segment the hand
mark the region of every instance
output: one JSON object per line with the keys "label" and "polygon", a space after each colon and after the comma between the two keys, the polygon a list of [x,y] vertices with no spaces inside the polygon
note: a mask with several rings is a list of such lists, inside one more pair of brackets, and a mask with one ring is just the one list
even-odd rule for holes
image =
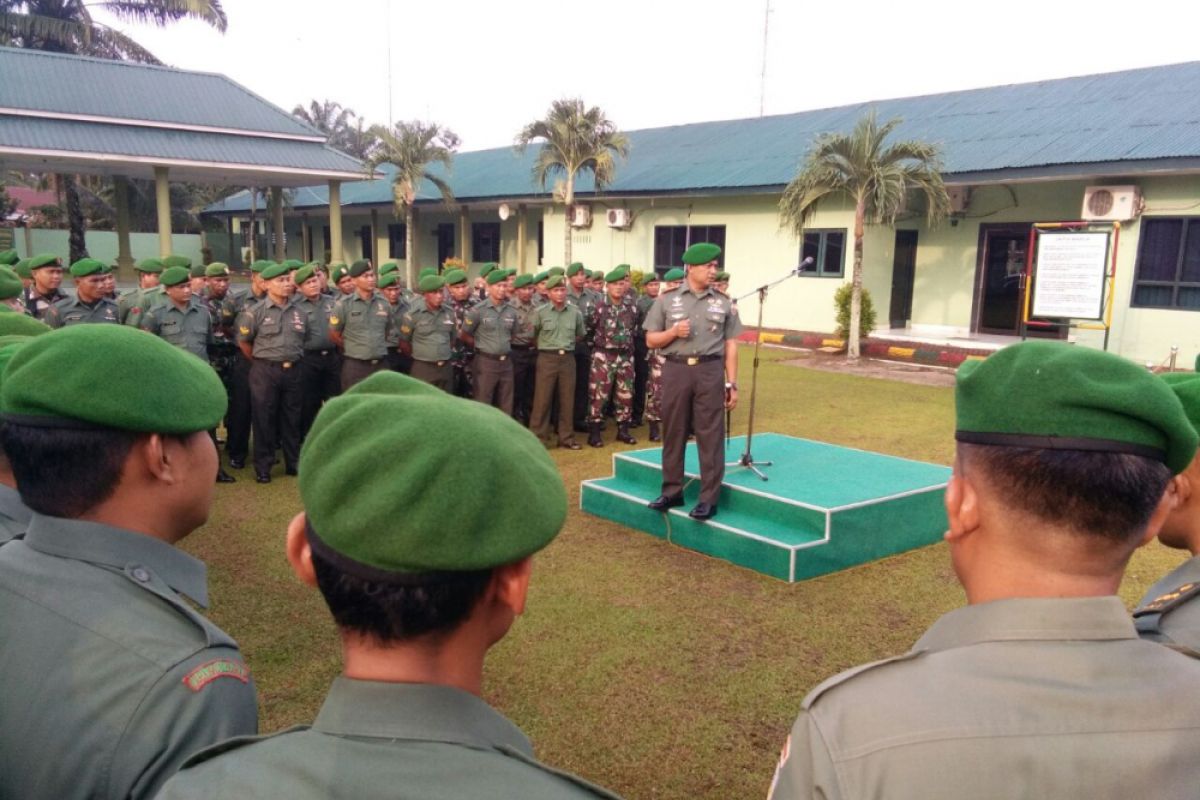
{"label": "hand", "polygon": [[675,323],[674,328],[677,338],[688,338],[690,335],[690,320],[685,319]]}
{"label": "hand", "polygon": [[738,390],[735,388],[728,388],[726,392],[725,408],[728,410],[732,410],[736,407],[738,398]]}

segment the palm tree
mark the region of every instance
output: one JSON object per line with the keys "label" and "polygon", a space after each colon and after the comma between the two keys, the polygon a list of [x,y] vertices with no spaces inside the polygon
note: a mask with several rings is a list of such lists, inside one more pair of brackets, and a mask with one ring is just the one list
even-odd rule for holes
{"label": "palm tree", "polygon": [[448,204],[453,202],[454,196],[449,184],[441,177],[430,170],[431,165],[438,163],[448,172],[451,168],[454,154],[460,143],[459,137],[450,129],[433,123],[411,121],[395,123],[394,127],[374,126],[369,131],[379,144],[367,159],[368,171],[372,174],[379,165],[388,164],[396,168],[393,180],[393,195],[396,214],[404,216],[406,228],[406,256],[410,286],[415,285],[417,270],[414,247],[414,207],[417,194],[423,182],[428,181],[438,190],[444,202]]}
{"label": "palm tree", "polygon": [[[574,200],[576,174],[592,173],[596,193],[600,192],[615,179],[616,157],[627,158],[630,146],[628,139],[598,106],[587,109],[580,98],[554,100],[545,118],[528,123],[515,138],[515,148],[522,153],[533,141],[542,140],[542,145],[533,167],[534,182],[545,190],[549,176],[561,173],[565,176],[560,188],[556,187],[555,194],[560,196],[568,212]],[[564,264],[571,264],[572,234],[569,218],[564,227]]]}
{"label": "palm tree", "polygon": [[924,197],[927,223],[934,226],[949,213],[949,201],[942,179],[939,147],[932,144],[914,140],[885,144],[887,138],[902,121],[898,117],[879,126],[873,110],[858,121],[851,135],[828,133],[818,137],[797,174],[785,189],[780,202],[781,226],[790,228],[801,237],[820,200],[829,195],[846,195],[854,202],[855,210],[851,308],[847,357],[856,360],[860,354],[863,241],[865,224],[892,224],[903,209],[908,191],[915,190]]}

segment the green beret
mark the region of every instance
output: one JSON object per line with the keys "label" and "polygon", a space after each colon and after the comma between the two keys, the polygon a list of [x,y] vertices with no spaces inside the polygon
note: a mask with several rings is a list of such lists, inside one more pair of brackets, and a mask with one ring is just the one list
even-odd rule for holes
{"label": "green beret", "polygon": [[379,266],[378,272],[381,277],[390,273],[399,271],[399,264],[393,261],[389,261]]}
{"label": "green beret", "polygon": [[1164,462],[1176,475],[1191,463],[1200,437],[1190,423],[1178,398],[1165,382],[1127,359],[1101,351],[1057,342],[1035,341],[1008,346],[982,361],[966,361],[958,370],[956,384],[956,440],[973,444],[1137,454]]}
{"label": "green beret", "polygon": [[606,283],[611,283],[623,280],[627,276],[628,272],[624,266],[615,268],[605,275],[605,279]]}
{"label": "green beret", "polygon": [[80,278],[100,273],[101,274],[106,271],[106,266],[103,262],[90,258],[82,258],[72,264],[69,271],[73,278]]}
{"label": "green beret", "polygon": [[436,275],[427,275],[419,279],[418,286],[418,291],[422,293],[435,292],[441,290],[445,283],[443,277]]}
{"label": "green beret", "polygon": [[224,277],[229,277],[230,273],[229,272],[228,265],[222,262],[214,262],[209,264],[205,270],[205,277],[211,278]]}
{"label": "green beret", "polygon": [[563,285],[566,283],[562,275],[552,275],[547,280],[547,289],[552,289]]}
{"label": "green beret", "polygon": [[534,282],[534,276],[530,274],[524,274],[517,276],[513,284],[514,288],[523,288],[527,286],[531,286]]}
{"label": "green beret", "polygon": [[589,275],[589,279],[596,280],[603,280],[605,276],[602,270],[592,270]]}
{"label": "green beret", "polygon": [[684,280],[686,274],[682,268],[672,268],[665,273],[663,280],[668,282]]}
{"label": "green beret", "polygon": [[349,276],[349,267],[343,263],[340,263],[332,265],[331,279],[335,285],[343,279]]}
{"label": "green beret", "polygon": [[17,263],[21,259],[15,249],[10,249],[8,250],[0,251],[0,265],[5,266],[11,266]]}
{"label": "green beret", "polygon": [[206,277],[206,266],[200,262],[191,266],[189,274],[193,278],[202,278]]}
{"label": "green beret", "polygon": [[566,274],[569,278],[581,272],[588,273],[583,264],[579,262],[573,262],[566,270]]}
{"label": "green beret", "polygon": [[399,275],[395,272],[391,272],[379,278],[378,285],[379,288],[387,288],[398,284]]}
{"label": "green beret", "polygon": [[438,271],[436,268],[432,267],[421,268],[418,275],[418,279],[423,278],[430,275],[437,275]]}
{"label": "green beret", "polygon": [[302,284],[312,278],[316,275],[316,268],[311,264],[302,267],[296,271],[294,278],[295,283],[298,285]]}
{"label": "green beret", "polygon": [[[392,372],[379,372],[323,405],[301,450],[299,488],[308,523],[309,542],[315,553],[337,563],[341,570],[370,580],[382,572],[399,576],[482,570],[516,562],[541,550],[559,533],[567,514],[567,495],[555,464],[537,438],[508,415],[482,403],[454,397],[423,382]],[[504,475],[504,492],[460,492],[458,488],[475,480],[479,474]],[[447,524],[447,503],[453,504],[453,524]],[[394,459],[393,452],[407,452],[405,459]]]}
{"label": "green beret", "polygon": [[16,273],[21,277],[25,279],[32,279],[32,272],[30,266],[32,259],[26,258],[18,261],[13,268]]}
{"label": "green beret", "polygon": [[646,276],[641,285],[645,286],[652,283],[657,283],[660,281],[660,277],[656,271],[650,271]]}
{"label": "green beret", "polygon": [[9,335],[25,335],[34,336],[49,332],[51,328],[46,324],[23,313],[13,310],[6,306],[0,306],[0,336]]}
{"label": "green beret", "polygon": [[682,259],[683,263],[687,265],[699,265],[708,263],[717,260],[720,256],[722,252],[721,248],[715,244],[707,243],[696,243],[687,248],[683,254]]}
{"label": "green beret", "polygon": [[181,266],[173,266],[167,268],[161,273],[160,284],[166,287],[176,286],[188,281],[190,276],[189,270]]}
{"label": "green beret", "polygon": [[483,265],[480,270],[480,277],[485,278],[492,272],[496,270],[499,266],[494,262],[488,262]]}
{"label": "green beret", "polygon": [[448,286],[459,285],[467,282],[467,275],[463,270],[457,269],[453,269],[446,272],[444,276],[445,284]]}
{"label": "green beret", "polygon": [[272,266],[274,262],[267,260],[255,260],[250,266],[251,273],[261,273],[268,268]]}
{"label": "green beret", "polygon": [[726,282],[730,280],[730,273],[723,271],[717,273],[715,280],[718,282]]}
{"label": "green beret", "polygon": [[371,270],[371,266],[369,260],[361,259],[353,262],[350,266],[348,272],[351,277],[359,277]]}
{"label": "green beret", "polygon": [[565,272],[564,267],[559,266],[549,268],[545,271],[548,276],[563,275]]}
{"label": "green beret", "polygon": [[146,258],[134,265],[135,271],[145,273],[160,273],[164,270],[164,266],[162,260],[158,258]]}
{"label": "green beret", "polygon": [[186,434],[213,429],[224,416],[227,403],[223,385],[209,364],[155,336],[121,325],[74,325],[55,330],[26,343],[8,364],[0,392],[0,410],[9,421],[56,426],[66,419],[102,427],[143,433]]}
{"label": "green beret", "polygon": [[20,277],[11,267],[5,266],[0,266],[0,300],[5,299],[10,299],[19,296],[23,290],[23,284]]}
{"label": "green beret", "polygon": [[261,271],[261,276],[263,280],[270,280],[285,275],[289,273],[289,269],[285,263],[269,263],[271,264]]}
{"label": "green beret", "polygon": [[488,286],[493,285],[504,281],[508,278],[508,273],[506,270],[498,269],[494,269],[487,274],[486,279]]}
{"label": "green beret", "polygon": [[29,266],[32,271],[43,267],[62,267],[62,262],[59,257],[53,254],[44,253],[32,257]]}
{"label": "green beret", "polygon": [[283,262],[284,266],[286,266],[289,271],[294,271],[299,269],[305,265],[303,261],[296,259],[288,259]]}
{"label": "green beret", "polygon": [[540,283],[548,280],[550,276],[549,271],[541,271],[534,276],[533,281],[535,283]]}
{"label": "green beret", "polygon": [[190,270],[192,266],[192,261],[189,257],[171,254],[161,260],[165,269],[173,266],[180,266]]}
{"label": "green beret", "polygon": [[1193,372],[1171,372],[1160,376],[1168,385],[1180,401],[1186,415],[1194,428],[1200,431],[1200,374]]}
{"label": "green beret", "polygon": [[32,341],[33,337],[29,336],[15,335],[9,335],[7,336],[0,336],[0,378],[3,378],[3,370],[16,352],[28,341]]}

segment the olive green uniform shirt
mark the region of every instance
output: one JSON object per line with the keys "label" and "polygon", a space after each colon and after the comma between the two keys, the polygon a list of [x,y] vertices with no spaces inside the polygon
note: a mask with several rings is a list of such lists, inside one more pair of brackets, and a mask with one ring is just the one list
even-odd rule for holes
{"label": "olive green uniform shirt", "polygon": [[548,302],[538,307],[533,319],[537,349],[542,350],[560,350],[574,351],[577,341],[586,335],[586,330],[583,316],[578,307],[568,302],[564,303],[562,309],[556,309],[552,302]]}
{"label": "olive green uniform shirt", "polygon": [[23,535],[28,526],[32,512],[22,501],[17,490],[6,485],[0,483],[0,545]]}
{"label": "olive green uniform shirt", "polygon": [[538,305],[534,303],[532,299],[529,303],[521,303],[514,299],[509,302],[516,312],[516,319],[511,340],[511,345],[528,346],[534,345],[535,340],[535,325],[534,316],[537,311]]}
{"label": "olive green uniform shirt", "polygon": [[403,315],[407,312],[410,306],[408,302],[401,296],[396,304],[388,304],[390,319],[390,329],[387,338],[387,345],[389,349],[393,349],[397,346],[400,339],[400,328],[402,324]]}
{"label": "olive green uniform shirt", "polygon": [[186,351],[206,361],[208,360],[208,347],[214,343],[212,319],[207,306],[193,296],[184,310],[180,310],[173,302],[150,309],[142,316],[140,325],[141,329],[157,335],[169,343]]}
{"label": "olive green uniform shirt", "polygon": [[466,313],[463,323],[463,331],[474,336],[476,350],[490,355],[506,355],[511,352],[512,337],[517,323],[517,311],[505,301],[498,306],[489,299],[476,305]]}
{"label": "olive green uniform shirt", "polygon": [[1002,600],[958,609],[941,617],[904,656],[853,669],[824,682],[808,695],[783,751],[770,796],[776,800],[792,798],[922,800],[977,798],[1083,798],[1094,800],[1141,798],[1195,798],[1200,782],[1200,663],[1159,645],[1139,640],[1126,610],[1117,596],[1091,598]]}
{"label": "olive green uniform shirt", "polygon": [[138,294],[136,301],[120,319],[123,324],[134,327],[140,327],[141,318],[143,314],[159,305],[170,302],[162,285],[158,285],[147,289],[137,289]]}
{"label": "olive green uniform shirt", "polygon": [[685,283],[671,292],[661,293],[646,315],[643,327],[646,332],[661,332],[686,319],[690,322],[690,335],[685,338],[678,338],[658,350],[665,356],[701,356],[723,354],[725,341],[736,338],[743,329],[735,307],[728,297],[711,287],[696,295]]}
{"label": "olive green uniform shirt", "polygon": [[107,297],[103,297],[90,305],[81,301],[76,297],[69,297],[54,304],[47,309],[42,320],[53,329],[79,324],[109,323],[119,324],[117,304]]}
{"label": "olive green uniform shirt", "polygon": [[373,360],[386,356],[388,339],[392,332],[391,306],[384,297],[376,292],[370,299],[364,300],[357,291],[336,301],[329,323],[331,329],[342,334],[344,343],[342,352],[348,357],[363,360]]}
{"label": "olive green uniform shirt", "polygon": [[1196,658],[1200,658],[1200,591],[1200,557],[1193,557],[1168,574],[1149,589],[1134,612],[1135,624],[1142,638],[1166,644]]}
{"label": "olive green uniform shirt", "polygon": [[610,798],[615,796],[570,774],[544,766],[535,760],[527,737],[514,725],[477,696],[446,686],[361,681],[341,677],[336,679],[312,727],[287,730],[273,736],[234,740],[195,756],[165,788],[159,800],[203,799],[269,796],[289,799],[405,797],[409,800],[550,800],[554,798]]}
{"label": "olive green uniform shirt", "polygon": [[409,308],[401,317],[400,338],[411,343],[412,349],[412,357],[417,360],[432,362],[450,360],[452,353],[452,341],[456,334],[457,329],[453,312],[444,304],[435,312],[430,311],[423,302]]}
{"label": "olive green uniform shirt", "polygon": [[121,323],[125,324],[128,316],[132,309],[139,306],[145,290],[140,287],[125,292],[120,295],[117,302],[118,306],[118,318]]}
{"label": "olive green uniform shirt", "polygon": [[238,316],[238,342],[253,342],[253,358],[279,362],[295,362],[301,358],[307,327],[307,315],[294,303],[278,305],[268,297],[244,309]]}
{"label": "olive green uniform shirt", "polygon": [[302,310],[307,318],[306,332],[303,347],[307,351],[332,350],[335,346],[329,334],[331,317],[335,306],[335,301],[331,296],[322,294],[313,301],[303,297],[296,302],[296,307]]}
{"label": "olive green uniform shirt", "polygon": [[204,564],[161,540],[100,524],[33,515],[25,538],[0,546],[0,672],[4,683],[0,703],[0,797],[65,799],[151,798],[189,755],[228,737],[255,734],[257,726],[255,689],[233,639],[194,610],[184,596],[203,608],[208,603]]}

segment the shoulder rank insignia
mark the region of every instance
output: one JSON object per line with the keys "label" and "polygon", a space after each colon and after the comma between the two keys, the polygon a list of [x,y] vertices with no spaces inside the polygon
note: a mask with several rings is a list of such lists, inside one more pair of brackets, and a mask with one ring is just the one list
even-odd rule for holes
{"label": "shoulder rank insignia", "polygon": [[1200,582],[1189,582],[1156,598],[1142,607],[1135,610],[1134,616],[1151,613],[1164,613],[1175,608],[1200,593]]}
{"label": "shoulder rank insignia", "polygon": [[242,326],[239,328],[241,335],[250,335],[250,328],[246,326]]}
{"label": "shoulder rank insignia", "polygon": [[183,684],[193,692],[199,692],[210,683],[220,678],[232,678],[247,684],[250,676],[248,669],[243,663],[229,659],[214,659],[198,666],[187,674],[183,679]]}
{"label": "shoulder rank insignia", "polygon": [[329,322],[333,325],[337,325],[339,321],[339,318],[335,315],[331,315],[329,318]]}

